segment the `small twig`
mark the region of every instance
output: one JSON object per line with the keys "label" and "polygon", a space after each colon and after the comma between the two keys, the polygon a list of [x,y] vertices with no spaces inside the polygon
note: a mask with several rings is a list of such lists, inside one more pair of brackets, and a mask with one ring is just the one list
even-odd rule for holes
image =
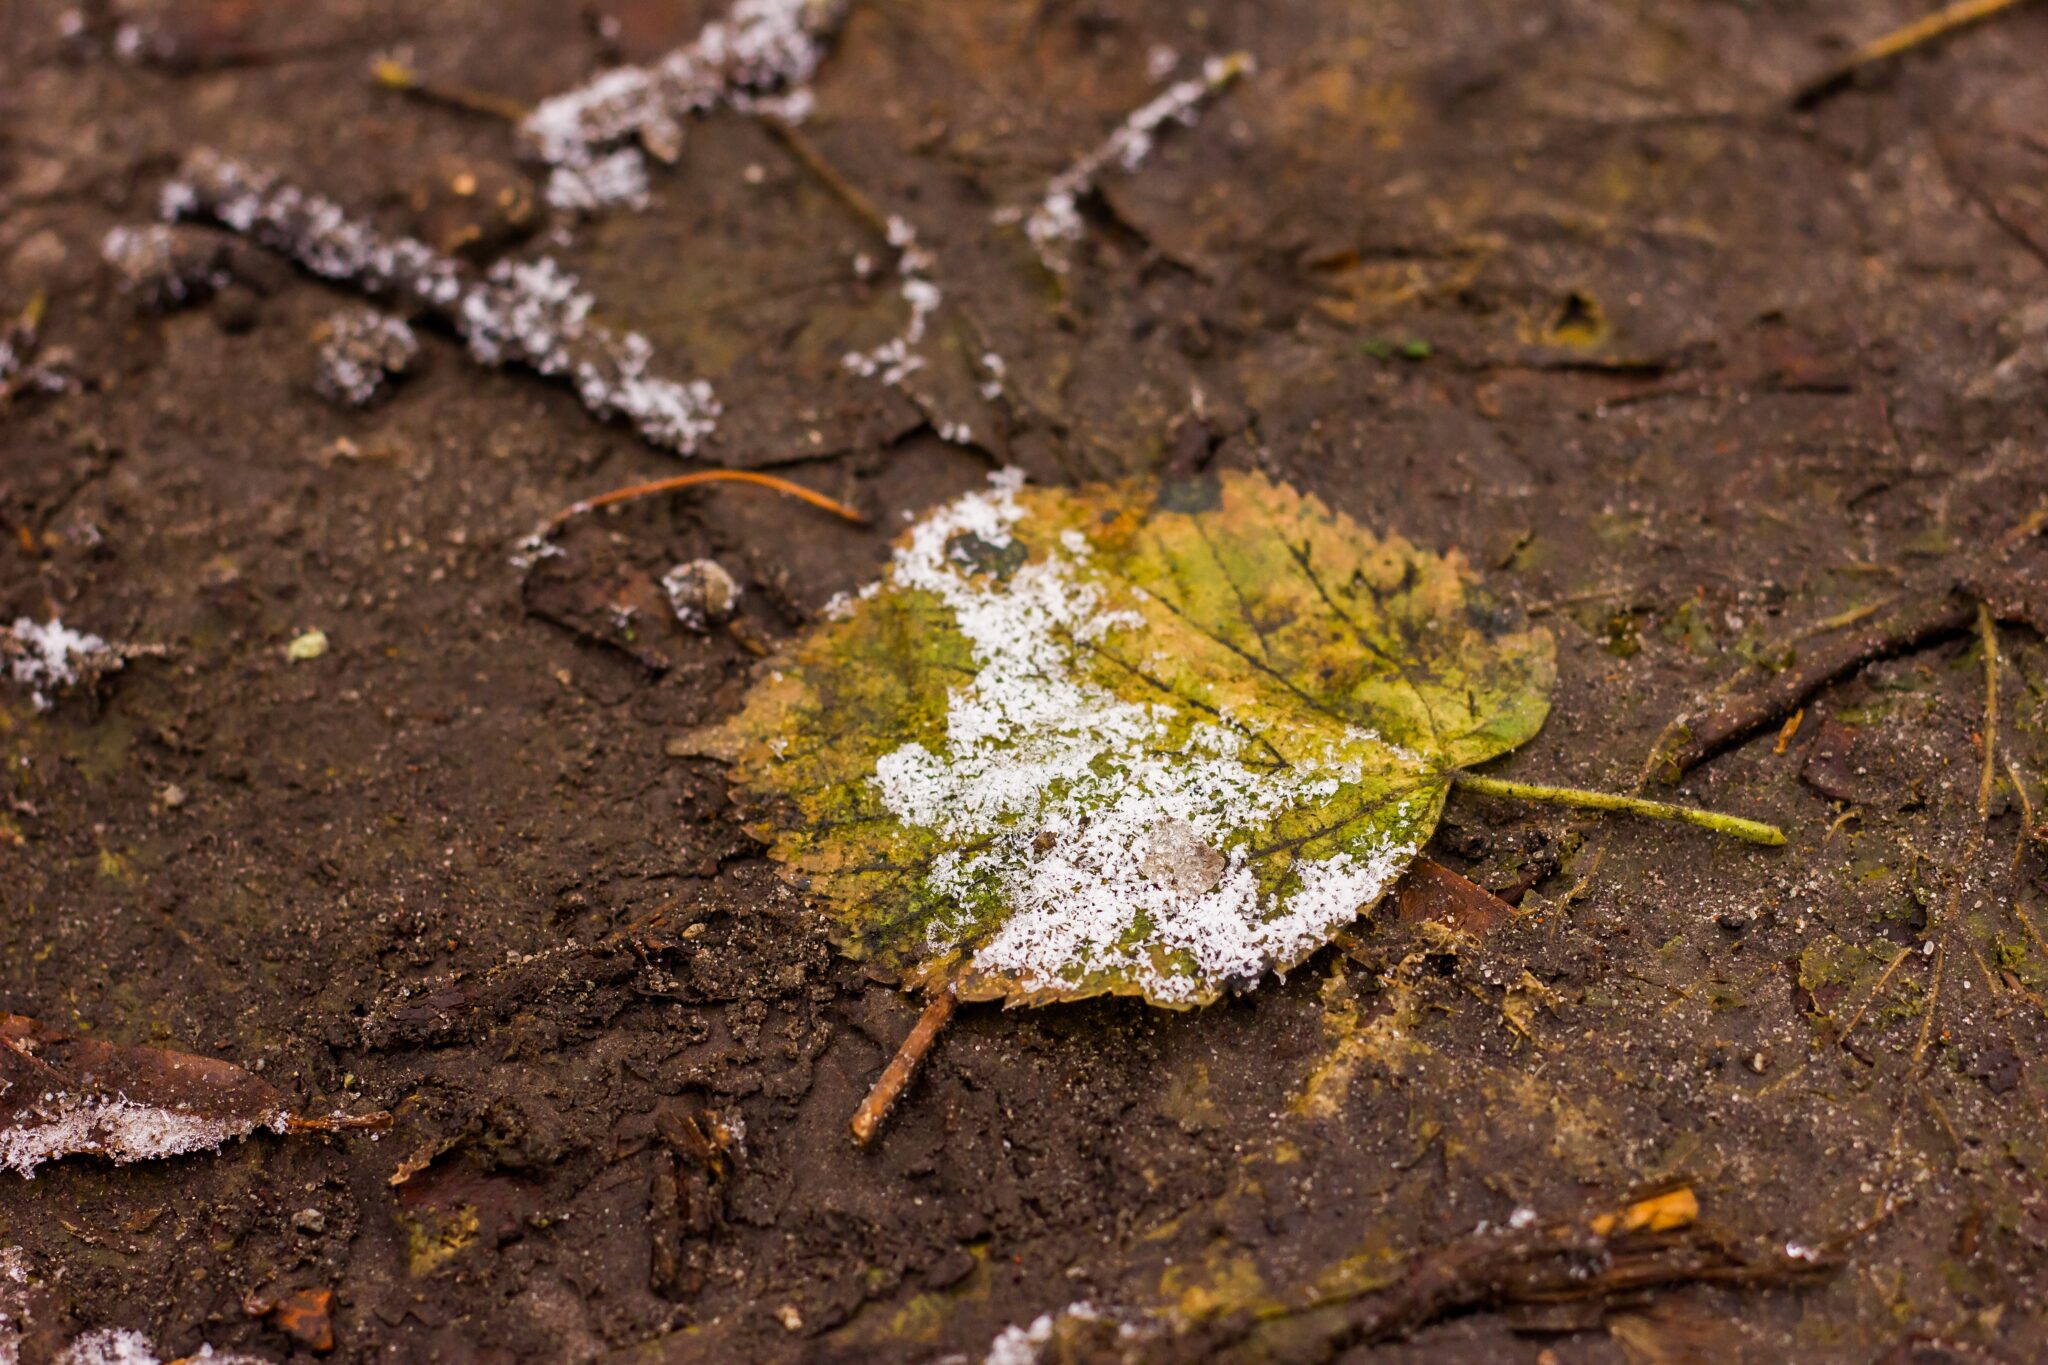
{"label": "small twig", "polygon": [[953,985],[948,983],[933,995],[910,1032],[856,1111],[850,1126],[855,1143],[863,1148],[869,1145],[955,1011],[958,1001]]}
{"label": "small twig", "polygon": [[1654,819],[1683,822],[1757,844],[1780,847],[1787,839],[1780,829],[1761,822],[1702,809],[1589,790],[1528,784],[1459,773],[1452,776],[1455,786],[1481,794],[1542,801],[1588,809],[1631,814]]}
{"label": "small twig", "polygon": [[1910,956],[1913,950],[1907,947],[1901,949],[1881,974],[1870,993],[1843,1027],[1836,1040],[1838,1046],[1846,1048],[1851,1035],[1871,1006],[1882,993],[1890,979]]}
{"label": "small twig", "polygon": [[888,218],[864,192],[848,180],[808,136],[787,119],[766,116],[760,123],[793,157],[851,212],[876,234],[886,239],[888,235]]}
{"label": "small twig", "polygon": [[391,1127],[392,1115],[387,1111],[375,1111],[367,1114],[352,1116],[337,1114],[324,1117],[317,1116],[289,1115],[286,1121],[288,1131],[293,1133],[359,1131],[380,1131]]}
{"label": "small twig", "polygon": [[1969,602],[1946,592],[1910,603],[1877,624],[1826,642],[1791,667],[1753,690],[1733,696],[1712,711],[1685,726],[1679,743],[1670,751],[1664,774],[1666,781],[1674,781],[1685,772],[1785,716],[1823,688],[1871,662],[1905,653],[1969,627],[1974,616]]}
{"label": "small twig", "polygon": [[2017,6],[2025,0],[1958,0],[1942,10],[1894,30],[1856,48],[1847,58],[1799,88],[1792,100],[1794,108],[1809,108],[1846,86],[1863,68],[1892,58],[1945,37],[1957,31]]}
{"label": "small twig", "polygon": [[698,485],[719,482],[743,483],[761,487],[795,498],[859,525],[868,525],[868,518],[852,507],[788,480],[759,472],[739,470],[710,470],[687,473],[623,487],[571,504],[548,519],[540,533],[542,537],[551,535],[572,519],[603,507]]}
{"label": "small twig", "polygon": [[1985,716],[1983,736],[1983,760],[1977,806],[1980,821],[1988,820],[1991,794],[1994,786],[1998,713],[1998,674],[1999,662],[1996,626],[1989,605],[1980,601],[1978,605],[1978,627],[1984,651],[1985,685]]}
{"label": "small twig", "polygon": [[531,107],[509,97],[469,87],[425,81],[413,68],[394,58],[384,57],[373,63],[371,75],[379,86],[429,102],[495,118],[515,124],[523,122],[531,112]]}

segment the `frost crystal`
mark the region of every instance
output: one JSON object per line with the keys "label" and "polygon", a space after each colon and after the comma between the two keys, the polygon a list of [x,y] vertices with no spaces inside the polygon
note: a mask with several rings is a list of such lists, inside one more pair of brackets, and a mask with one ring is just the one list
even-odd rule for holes
{"label": "frost crystal", "polygon": [[331,316],[325,326],[326,336],[320,348],[315,381],[316,390],[329,401],[346,406],[366,407],[384,395],[391,377],[407,373],[418,354],[418,341],[404,320],[366,308],[344,310]]}
{"label": "frost crystal", "polygon": [[1038,1365],[1043,1347],[1050,1342],[1060,1320],[1069,1318],[1097,1322],[1102,1316],[1090,1303],[1083,1301],[1069,1305],[1057,1314],[1042,1314],[1027,1327],[1013,1325],[1007,1328],[992,1341],[983,1365]]}
{"label": "frost crystal", "polygon": [[1071,268],[1070,247],[1084,235],[1085,226],[1079,210],[1080,201],[1094,189],[1101,174],[1112,167],[1133,171],[1149,156],[1162,129],[1171,122],[1192,123],[1201,107],[1240,76],[1254,69],[1250,56],[1242,53],[1207,59],[1200,74],[1177,82],[1130,114],[1102,143],[1050,180],[1039,203],[1026,215],[1015,209],[1001,211],[996,219],[1006,222],[1024,217],[1024,230],[1048,270],[1064,275]]}
{"label": "frost crystal", "polygon": [[230,1140],[244,1138],[261,1126],[279,1134],[289,1130],[289,1115],[281,1111],[259,1120],[194,1114],[117,1098],[50,1092],[25,1107],[0,1134],[0,1170],[11,1170],[30,1179],[41,1164],[73,1154],[93,1153],[122,1164],[218,1149]]}
{"label": "frost crystal", "polygon": [[29,689],[32,702],[38,711],[51,707],[51,694],[93,680],[122,666],[122,654],[99,637],[73,630],[57,619],[41,625],[23,616],[0,633],[0,660],[5,662],[13,682]]}
{"label": "frost crystal", "polygon": [[809,109],[807,85],[824,57],[824,40],[843,13],[843,0],[738,0],[725,18],[708,23],[691,43],[646,66],[624,66],[605,71],[578,88],[543,101],[520,126],[523,140],[537,158],[557,169],[549,184],[548,199],[559,207],[591,212],[620,203],[642,208],[646,201],[646,172],[639,148],[667,163],[680,156],[686,119],[724,105],[798,119]]}
{"label": "frost crystal", "polygon": [[[920,244],[916,229],[905,219],[892,215],[886,220],[886,240],[897,253],[897,271],[907,315],[903,331],[872,350],[850,352],[841,359],[846,370],[903,391],[929,413],[930,403],[909,391],[908,379],[925,366],[925,358],[918,351],[945,296],[931,275],[936,263],[932,253]],[[966,423],[933,416],[933,428],[940,438],[957,445],[971,445],[974,433]],[[990,373],[998,377],[992,393],[988,384],[981,386],[985,397],[993,398],[1000,393],[1001,360],[991,354],[983,359],[996,361]],[[862,257],[856,259],[856,273],[860,272]]]}
{"label": "frost crystal", "polygon": [[887,220],[887,239],[898,254],[897,269],[901,282],[900,293],[909,309],[905,327],[898,335],[870,351],[849,353],[842,358],[846,369],[863,377],[874,378],[891,387],[901,387],[905,379],[926,363],[916,352],[944,296],[930,276],[935,262],[931,253],[919,244],[916,230],[904,219],[893,216]]}
{"label": "frost crystal", "polygon": [[[133,1330],[109,1328],[89,1332],[75,1339],[56,1359],[56,1365],[165,1365],[149,1338]],[[267,1365],[261,1358],[237,1352],[217,1352],[209,1343],[190,1355],[180,1357],[170,1365]],[[1,1356],[0,1365],[10,1365]]]}
{"label": "frost crystal", "polygon": [[[1001,551],[1024,514],[1016,498],[1021,472],[995,474],[990,492],[971,494],[919,522],[889,569],[894,588],[930,593],[949,609],[980,665],[974,680],[952,691],[938,753],[912,741],[881,757],[871,779],[889,811],[904,823],[934,830],[956,849],[936,858],[927,877],[932,891],[966,907],[992,886],[1012,913],[973,953],[973,966],[1038,988],[1072,980],[1078,972],[1110,971],[1142,983],[1150,999],[1197,1001],[1208,981],[1253,981],[1274,963],[1299,960],[1376,899],[1416,851],[1400,841],[1294,862],[1281,891],[1264,892],[1242,831],[1267,827],[1286,811],[1322,803],[1365,776],[1358,753],[1380,743],[1371,731],[1347,725],[1320,760],[1280,770],[1251,760],[1253,744],[1227,714],[1192,719],[1167,704],[1126,700],[1089,679],[1079,660],[1114,629],[1144,624],[1135,612],[1110,610],[1085,570],[1092,551],[1084,535],[1069,532],[1054,551],[1001,579],[975,571],[958,550],[969,543]],[[1160,948],[1192,959],[1192,975],[1158,961]],[[974,923],[963,917],[957,931],[964,940]]]}
{"label": "frost crystal", "polygon": [[688,455],[714,430],[719,407],[708,383],[670,380],[651,373],[653,345],[639,333],[614,331],[588,319],[593,301],[573,277],[547,258],[530,262],[500,261],[480,280],[473,269],[411,238],[389,238],[326,199],[204,149],[188,157],[178,182],[164,194],[167,209],[207,217],[288,257],[315,275],[393,300],[402,310],[439,319],[464,338],[474,359],[488,366],[519,364],[573,385],[585,407],[600,418],[623,417],[650,443]]}

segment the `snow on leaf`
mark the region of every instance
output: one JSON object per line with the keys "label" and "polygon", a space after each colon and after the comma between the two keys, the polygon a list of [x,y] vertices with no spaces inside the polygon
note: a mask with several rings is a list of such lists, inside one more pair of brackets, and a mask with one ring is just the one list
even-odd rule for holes
{"label": "snow on leaf", "polygon": [[910,529],[877,588],[850,600],[774,662],[736,717],[691,737],[687,750],[728,760],[757,832],[791,878],[829,904],[842,950],[919,987],[953,982],[961,998],[1033,1004],[1113,992],[1188,1008],[1298,964],[1388,889],[1433,832],[1454,772],[1516,748],[1543,724],[1555,668],[1546,632],[1509,630],[1468,599],[1462,561],[1374,535],[1312,497],[1253,474],[1070,490],[1028,488],[1009,470]]}
{"label": "snow on leaf", "polygon": [[0,1168],[31,1178],[42,1163],[73,1155],[98,1155],[120,1164],[211,1150],[263,1128],[278,1133],[378,1126],[389,1117],[311,1119],[293,1114],[277,1089],[248,1071],[219,1060],[160,1049],[114,1045],[92,1039],[68,1037],[23,1016],[0,1014]]}

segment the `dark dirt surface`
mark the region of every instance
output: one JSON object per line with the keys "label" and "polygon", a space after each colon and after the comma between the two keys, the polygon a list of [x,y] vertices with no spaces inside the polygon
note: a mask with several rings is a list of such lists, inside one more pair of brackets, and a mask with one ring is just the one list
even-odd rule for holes
{"label": "dark dirt surface", "polygon": [[[77,392],[18,395],[0,416],[0,610],[167,648],[42,715],[13,687],[0,696],[0,1007],[79,1035],[180,1047],[257,1069],[302,1111],[391,1109],[390,1133],[250,1139],[219,1152],[121,1168],[84,1158],[0,1178],[0,1248],[20,1247],[36,1288],[26,1360],[91,1327],[137,1328],[168,1357],[207,1343],[283,1360],[294,1342],[249,1302],[332,1289],[337,1360],[982,1360],[1000,1331],[1079,1302],[1183,1334],[1054,1347],[1160,1358],[2025,1360],[2048,1357],[2048,857],[2022,839],[2048,767],[2048,649],[2023,623],[2001,628],[1997,729],[1987,728],[1982,641],[1953,631],[1823,689],[1784,741],[1774,727],[1692,772],[1678,798],[1781,823],[1790,846],[1767,852],[1686,830],[1455,797],[1435,856],[1520,899],[1520,914],[1478,938],[1386,916],[1283,981],[1184,1016],[1118,1003],[961,1014],[874,1150],[855,1151],[845,1121],[918,1008],[845,961],[736,825],[716,766],[666,755],[666,741],[736,705],[755,654],[876,573],[892,527],[1012,459],[1043,480],[1206,466],[1265,468],[1377,526],[1468,555],[1492,592],[1553,626],[1562,674],[1548,728],[1501,773],[1627,790],[1671,719],[1794,659],[1845,615],[1947,588],[2048,486],[2048,7],[2024,6],[1792,114],[1785,96],[1853,44],[1926,12],[1916,3],[1044,2],[856,4],[820,76],[806,136],[849,184],[919,226],[961,342],[1008,358],[1012,397],[959,411],[988,449],[944,444],[910,402],[839,365],[901,324],[893,283],[854,275],[874,232],[758,122],[724,113],[698,123],[650,208],[523,243],[483,187],[533,192],[503,123],[376,89],[367,64],[397,45],[430,77],[536,100],[611,60],[589,19],[614,16],[622,55],[643,60],[689,38],[714,10],[698,1],[277,5],[187,0],[122,7],[166,42],[135,62],[60,36],[63,3],[0,5],[0,311],[47,291],[46,348],[69,351]],[[716,490],[588,519],[523,590],[514,543],[572,498],[683,467],[529,374],[481,371],[440,334],[384,406],[338,410],[313,392],[321,323],[349,298],[286,270],[182,313],[142,314],[98,258],[106,230],[150,219],[163,176],[202,143],[277,169],[397,230],[482,254],[551,252],[678,371],[712,380],[728,415],[699,463],[773,467],[876,514],[868,532],[749,489]],[[1165,43],[1186,57],[1247,48],[1260,66],[1134,172],[1109,175],[1064,289],[990,211],[1022,201],[1151,93],[1147,52]],[[1477,1256],[1683,1183],[1721,1254],[1590,1302],[1527,1304]],[[643,615],[632,655],[604,642],[607,596],[707,554],[746,588],[736,627],[697,637]],[[285,643],[317,626],[332,649],[292,664]],[[712,1172],[703,1152],[720,1123],[742,1132]],[[1977,807],[1985,744],[1997,759],[1987,820]]]}

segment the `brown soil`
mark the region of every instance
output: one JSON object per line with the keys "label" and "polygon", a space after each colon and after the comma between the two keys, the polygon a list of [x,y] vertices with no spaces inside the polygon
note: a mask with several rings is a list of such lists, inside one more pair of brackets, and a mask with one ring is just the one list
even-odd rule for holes
{"label": "brown soil", "polygon": [[[918,223],[960,327],[1011,362],[1014,400],[970,414],[987,452],[942,443],[912,405],[838,363],[899,327],[894,286],[853,274],[873,231],[759,123],[725,114],[698,123],[650,209],[581,227],[567,244],[511,243],[481,185],[532,189],[503,123],[376,89],[369,59],[400,44],[431,77],[532,100],[577,83],[607,58],[577,5],[165,0],[117,7],[169,37],[173,58],[134,62],[59,35],[62,2],[15,0],[0,19],[0,311],[48,291],[46,346],[70,351],[77,392],[18,395],[0,415],[0,609],[168,649],[39,715],[19,689],[0,697],[0,1009],[124,1043],[163,1043],[257,1068],[302,1111],[392,1109],[390,1134],[251,1139],[215,1154],[119,1168],[83,1158],[0,1180],[0,1245],[23,1248],[40,1294],[28,1358],[92,1326],[285,1358],[294,1342],[246,1301],[331,1288],[338,1360],[980,1360],[999,1331],[1080,1301],[1132,1317],[1178,1311],[1189,1336],[1061,1350],[1247,1358],[2024,1359],[2048,1354],[2048,959],[2038,851],[2016,852],[2048,762],[2048,649],[2022,625],[2002,630],[1996,788],[1982,823],[1983,647],[1955,632],[1822,690],[1788,741],[1770,731],[1693,772],[1678,798],[1781,823],[1787,849],[1457,797],[1433,853],[1522,903],[1482,939],[1386,918],[1288,978],[1189,1015],[1118,1003],[960,1014],[875,1148],[854,1150],[846,1119],[919,1008],[846,962],[732,819],[719,769],[663,746],[737,704],[754,654],[875,573],[894,527],[1009,458],[1045,480],[1207,465],[1265,468],[1378,526],[1467,554],[1493,593],[1554,627],[1562,675],[1548,728],[1503,774],[1626,790],[1667,722],[1844,612],[1945,587],[2048,488],[2048,10],[2023,6],[1795,114],[1785,96],[1860,41],[1926,11],[1904,0],[1839,4],[1054,0],[857,4],[820,78],[808,138],[869,199]],[[866,531],[752,489],[721,488],[587,518],[531,586],[509,562],[516,541],[569,500],[683,467],[529,374],[481,371],[442,335],[385,406],[349,412],[314,394],[315,331],[345,296],[288,271],[182,313],[142,315],[98,259],[107,229],[148,219],[163,176],[202,143],[277,169],[398,229],[487,253],[551,251],[678,371],[712,380],[728,415],[704,461],[780,471],[877,515]],[[1441,1257],[1512,1221],[1560,1226],[1681,1182],[1722,1244],[1761,1264],[1798,1242],[1833,1268],[1796,1284],[1687,1274],[1590,1304],[1538,1305]],[[1151,47],[1251,50],[1260,68],[1090,206],[1090,237],[1064,290],[991,221],[1146,99]],[[606,596],[708,554],[745,586],[738,628],[698,637],[646,617],[624,650]],[[715,9],[701,0],[591,0],[635,60],[685,41]],[[1348,1311],[1421,1268],[1456,1283],[1392,1329]],[[1342,1283],[1339,1307],[1255,1325],[1240,1296]],[[316,626],[331,651],[291,664],[285,643]],[[743,1127],[713,1173],[696,1136]]]}

